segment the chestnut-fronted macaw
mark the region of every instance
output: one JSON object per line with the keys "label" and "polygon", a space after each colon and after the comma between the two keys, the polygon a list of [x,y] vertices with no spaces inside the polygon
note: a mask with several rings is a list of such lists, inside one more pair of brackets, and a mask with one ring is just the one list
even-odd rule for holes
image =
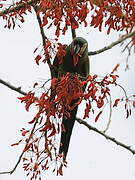
{"label": "chestnut-fronted macaw", "polygon": [[[75,37],[70,45],[66,47],[66,54],[63,58],[63,62],[61,65],[59,62],[57,55],[56,56],[53,63],[53,67],[54,67],[53,71],[52,78],[58,78],[67,73],[67,72],[77,74],[81,77],[87,78],[87,77],[89,73],[89,65],[88,48],[88,44],[86,40],[84,38],[80,37]],[[68,111],[70,114],[70,118],[68,119],[63,116],[62,122],[64,126],[65,130],[66,131],[61,132],[61,137],[59,151],[60,154],[63,154],[64,159],[66,159],[67,154],[69,146],[71,134],[72,134],[72,131],[76,117],[78,106],[78,105],[72,110],[68,110]],[[78,58],[76,59],[75,60],[75,55]]]}

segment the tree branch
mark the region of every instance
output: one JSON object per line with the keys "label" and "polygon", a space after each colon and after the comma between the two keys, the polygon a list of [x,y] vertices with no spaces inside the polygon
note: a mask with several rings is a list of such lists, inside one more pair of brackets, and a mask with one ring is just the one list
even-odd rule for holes
{"label": "tree branch", "polygon": [[[40,26],[41,33],[43,41],[43,44],[45,44],[45,42],[44,38],[46,38],[45,33],[44,35],[43,28],[41,26],[41,21],[40,17],[37,12],[38,5],[37,7],[36,3],[40,1],[38,0],[30,0],[26,3],[21,3],[17,5],[16,6],[11,8],[11,7],[6,9],[2,11],[0,11],[0,16],[6,15],[6,14],[14,12],[19,10],[23,8],[25,8],[26,5],[30,5],[33,6],[36,12],[38,21]],[[92,51],[88,52],[89,57],[90,56],[99,54],[105,51],[110,49],[115,46],[127,39],[132,37],[135,36],[135,31],[134,31],[130,33],[124,36],[123,36],[116,41],[107,46],[105,46],[105,47],[95,51]],[[103,0],[93,0],[93,3],[97,6],[101,5],[99,4],[104,2],[101,1]],[[71,32],[72,30],[72,36],[73,38],[76,37],[75,29],[74,31],[72,28]]]}
{"label": "tree branch", "polygon": [[[45,52],[46,44],[46,40],[48,39],[46,35],[45,34],[44,30],[42,26],[42,21],[40,16],[38,12],[38,6],[36,5],[32,5],[36,14],[36,15],[38,22],[39,26],[42,38],[42,41],[44,50]],[[51,66],[52,67],[50,60],[51,59],[47,59],[47,62],[51,72],[52,70]]]}
{"label": "tree branch", "polygon": [[15,91],[23,95],[26,95],[27,93],[21,90],[21,87],[16,87],[12,85],[8,82],[4,81],[5,80],[0,79],[0,84],[2,84]]}
{"label": "tree branch", "polygon": [[26,3],[22,2],[24,3],[20,3],[15,6],[11,7],[11,6],[8,8],[2,11],[0,11],[0,16],[2,16],[13,12],[18,11],[26,7],[26,5],[31,5],[36,3],[40,0],[30,0]]}
{"label": "tree branch", "polygon": [[116,41],[115,41],[109,45],[104,47],[104,48],[99,49],[99,50],[88,52],[89,57],[90,56],[99,54],[105,51],[110,49],[115,46],[121,43],[127,39],[132,37],[135,36],[135,31],[134,31],[130,33],[121,37]]}
{"label": "tree branch", "polygon": [[[131,146],[126,145],[123,143],[117,140],[113,137],[107,135],[103,132],[94,127],[90,125],[85,121],[79,118],[76,118],[77,122],[84,125],[85,126],[90,130],[94,131],[99,134],[103,136],[107,139],[108,139],[113,142],[122,147],[126,149],[134,154],[135,154],[135,150],[130,147]],[[2,84],[15,91],[21,94],[26,95],[27,93],[20,90],[20,88],[18,91],[18,88],[12,85],[8,85],[10,84],[8,83],[7,82],[0,79],[0,82],[2,82]],[[12,172],[10,171],[11,172],[6,172],[8,173]]]}
{"label": "tree branch", "polygon": [[44,40],[48,39],[46,35],[45,34],[44,30],[42,26],[42,22],[40,16],[38,12],[38,6],[36,5],[32,5],[32,7],[33,7],[36,14],[39,26],[42,38],[43,45],[45,48],[46,44],[46,41]]}
{"label": "tree branch", "polygon": [[85,126],[90,130],[94,131],[99,134],[103,136],[108,140],[109,140],[122,147],[126,149],[132,153],[135,154],[135,150],[130,147],[131,146],[126,145],[123,143],[115,139],[115,138],[105,134],[105,133],[90,125],[85,121],[79,118],[76,118],[77,122],[84,125]]}
{"label": "tree branch", "polygon": [[76,33],[75,29],[72,29],[71,27],[72,39],[76,38]]}

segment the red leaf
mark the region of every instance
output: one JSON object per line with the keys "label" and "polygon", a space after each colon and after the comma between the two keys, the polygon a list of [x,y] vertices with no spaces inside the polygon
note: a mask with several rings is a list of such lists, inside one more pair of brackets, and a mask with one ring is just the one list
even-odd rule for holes
{"label": "red leaf", "polygon": [[55,135],[56,133],[56,129],[53,123],[52,125],[52,131],[50,135],[49,134],[48,138]]}
{"label": "red leaf", "polygon": [[72,18],[71,25],[72,29],[76,29],[79,28],[79,24],[78,23],[75,19],[76,18]]}
{"label": "red leaf", "polygon": [[83,119],[88,118],[89,118],[89,114],[92,107],[90,101],[88,105],[88,103],[86,103],[86,107],[85,112]]}
{"label": "red leaf", "polygon": [[112,79],[113,80],[112,83],[116,82],[118,75],[110,75],[110,76]]}
{"label": "red leaf", "polygon": [[133,106],[135,109],[135,101],[133,101]]}
{"label": "red leaf", "polygon": [[28,122],[30,124],[34,123],[37,118],[34,117],[32,121]]}
{"label": "red leaf", "polygon": [[100,108],[104,105],[104,100],[100,97],[98,101],[97,102],[97,107]]}
{"label": "red leaf", "polygon": [[114,103],[113,107],[117,107],[118,103],[119,103],[120,99],[116,99]]}
{"label": "red leaf", "polygon": [[26,130],[22,132],[22,136],[25,136],[29,131],[30,130]]}
{"label": "red leaf", "polygon": [[11,144],[11,146],[15,146],[20,144],[18,143],[13,143],[15,144]]}
{"label": "red leaf", "polygon": [[37,171],[39,167],[39,164],[35,163],[35,164],[33,168],[34,171]]}
{"label": "red leaf", "polygon": [[17,143],[11,144],[11,146],[14,146],[19,145],[22,140],[21,140]]}
{"label": "red leaf", "polygon": [[39,62],[42,57],[39,55],[37,55],[37,57],[35,59],[37,65],[39,65]]}
{"label": "red leaf", "polygon": [[95,122],[97,122],[99,118],[99,117],[102,113],[102,111],[100,111],[97,116],[96,115]]}
{"label": "red leaf", "polygon": [[58,26],[55,32],[55,34],[58,38],[60,34],[60,28]]}
{"label": "red leaf", "polygon": [[63,172],[62,169],[63,165],[61,165],[58,171],[58,175],[59,173],[62,177],[63,176]]}

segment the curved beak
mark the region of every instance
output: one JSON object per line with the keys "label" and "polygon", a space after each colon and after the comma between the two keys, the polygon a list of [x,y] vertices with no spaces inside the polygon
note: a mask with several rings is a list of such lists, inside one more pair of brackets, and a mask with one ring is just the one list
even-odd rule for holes
{"label": "curved beak", "polygon": [[79,44],[74,45],[74,44],[75,43],[71,44],[71,51],[72,55],[76,55],[80,53],[79,52],[81,49],[79,45]]}
{"label": "curved beak", "polygon": [[76,44],[72,43],[71,46],[71,54],[73,55],[77,55],[81,57],[86,49],[87,47],[87,43],[85,43],[81,48],[79,44]]}

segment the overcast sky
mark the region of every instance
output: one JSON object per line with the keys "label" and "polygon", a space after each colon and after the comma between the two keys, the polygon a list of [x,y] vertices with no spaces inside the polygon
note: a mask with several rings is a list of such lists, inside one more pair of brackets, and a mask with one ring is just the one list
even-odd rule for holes
{"label": "overcast sky", "polygon": [[[135,180],[135,157],[128,151],[107,140],[100,135],[92,131],[90,131],[82,125],[76,123],[74,128],[67,159],[68,163],[68,167],[64,169],[64,177],[56,176],[51,171],[43,172],[43,179],[50,180],[62,180],[77,179],[108,180],[120,179],[125,180]],[[34,60],[35,55],[33,53],[34,49],[41,43],[41,38],[39,28],[34,14],[30,14],[26,19],[26,23],[21,24],[21,28],[17,28],[13,30],[4,29],[2,18],[0,22],[0,78],[18,87],[21,86],[23,90],[27,91],[31,90],[34,83],[37,82],[43,82],[49,78],[49,73],[46,65],[42,63],[38,67]],[[33,111],[26,112],[24,106],[17,98],[21,96],[21,95],[0,84],[0,118],[1,122],[0,131],[0,171],[8,171],[13,168],[21,152],[21,147],[10,147],[12,143],[16,142],[21,138],[19,130],[23,127],[31,127],[26,123],[31,120],[33,116]],[[105,75],[110,72],[119,61],[122,65],[120,71],[120,78],[119,82],[125,87],[129,94],[135,94],[134,75],[135,65],[133,55],[130,59],[130,70],[127,72],[124,71],[125,65],[124,61],[126,56],[120,52],[123,49],[118,46],[102,54],[90,57],[91,67],[91,74]],[[132,146],[135,150],[135,124],[134,111],[131,118],[125,120],[125,114],[124,110],[121,106],[118,110],[114,109],[111,125],[107,133],[126,144]],[[88,40],[90,51],[101,48],[115,40],[119,37],[119,33],[113,32],[108,36],[105,32],[99,33],[97,29],[82,27],[77,33],[78,36],[82,36]],[[19,166],[13,175],[0,175],[0,180],[16,180],[21,178],[21,180],[29,180],[22,168],[21,162]],[[106,126],[108,118],[108,112],[106,111],[96,124],[93,117],[87,120],[88,123],[102,130],[104,130]],[[71,40],[71,34],[69,30],[65,37],[61,37],[61,42],[70,44]],[[47,35],[52,38],[54,34],[54,29],[48,30]],[[115,90],[112,91],[117,97],[122,94],[121,90]],[[78,117],[83,117],[83,107],[81,106],[78,113]]]}

